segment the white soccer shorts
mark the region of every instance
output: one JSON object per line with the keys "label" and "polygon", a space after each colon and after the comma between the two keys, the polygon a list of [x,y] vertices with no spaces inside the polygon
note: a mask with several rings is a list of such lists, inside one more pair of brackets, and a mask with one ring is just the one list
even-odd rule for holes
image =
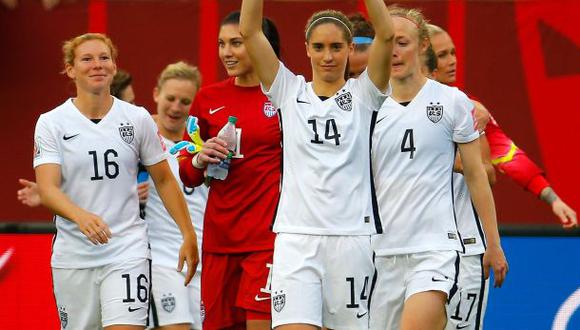
{"label": "white soccer shorts", "polygon": [[448,296],[453,296],[456,289],[456,278],[459,259],[457,251],[430,251],[418,253],[375,257],[375,264],[377,271],[377,280],[373,288],[372,299],[370,305],[370,329],[399,329],[402,314],[405,301],[414,294],[429,291],[442,291]]}
{"label": "white soccer shorts", "polygon": [[184,286],[185,277],[185,273],[179,272],[174,268],[152,265],[152,305],[149,320],[149,327],[156,327],[174,324],[190,324],[192,329],[201,329],[200,302],[200,285],[201,273],[197,271],[188,286]]}
{"label": "white soccer shorts", "polygon": [[275,241],[274,258],[272,272],[272,327],[287,324],[303,323],[335,329],[366,329],[368,325],[368,302],[374,269],[370,236],[325,236],[279,233]]}
{"label": "white soccer shorts", "polygon": [[483,269],[483,254],[468,256],[460,255],[460,268],[458,280],[458,293],[450,300],[448,308],[448,322],[445,330],[454,330],[458,329],[475,330],[483,329],[483,319],[487,303],[489,279],[485,280]]}
{"label": "white soccer shorts", "polygon": [[101,329],[108,326],[121,324],[146,326],[148,314],[150,289],[150,260],[143,258],[120,262],[94,268],[80,269],[66,269],[52,268],[54,291],[62,329]]}

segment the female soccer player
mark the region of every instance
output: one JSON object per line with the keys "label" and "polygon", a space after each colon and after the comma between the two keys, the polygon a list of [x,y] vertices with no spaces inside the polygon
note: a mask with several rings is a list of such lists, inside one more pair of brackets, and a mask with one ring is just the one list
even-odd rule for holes
{"label": "female soccer player", "polygon": [[139,219],[136,174],[138,160],[146,166],[168,210],[179,226],[184,240],[180,250],[178,270],[182,270],[184,259],[187,263],[188,273],[184,282],[188,283],[193,276],[198,261],[196,238],[185,202],[166,162],[165,147],[157,135],[155,124],[146,110],[114,98],[110,94],[110,85],[115,71],[116,48],[107,36],[89,33],[68,40],[63,46],[65,73],[75,82],[77,95],[51,111],[41,115],[36,125],[34,163],[37,182],[43,204],[54,212],[57,230],[51,262],[55,295],[62,327],[78,329],[143,329],[147,320],[150,280],[150,257],[145,222]]}
{"label": "female soccer player", "polygon": [[[149,180],[151,187],[145,209],[145,218],[148,225],[148,234],[151,248],[152,262],[152,300],[149,325],[157,329],[187,330],[192,329],[201,329],[200,292],[201,264],[199,264],[193,279],[187,286],[182,285],[187,271],[176,272],[174,267],[182,240],[179,229],[165,208],[161,198],[150,176]],[[165,145],[169,148],[173,147],[183,136],[190,106],[201,83],[201,76],[198,69],[184,62],[169,64],[161,73],[153,92],[154,99],[157,105],[157,127]],[[187,188],[178,178],[178,183],[181,188],[188,206],[192,221],[200,247],[202,239],[203,218],[207,196],[207,187]],[[168,157],[169,166],[175,177],[179,178],[179,167],[177,158],[173,155]]]}
{"label": "female soccer player", "polygon": [[[449,302],[449,311],[447,329],[454,329],[458,327],[466,329],[482,329],[487,303],[488,283],[485,279],[481,262],[485,248],[485,243],[477,220],[477,214],[473,212],[469,194],[465,192],[458,179],[455,183],[457,219],[460,232],[465,244],[465,252],[461,254],[460,275],[458,280],[459,294]],[[489,150],[495,159],[495,166],[502,172],[514,179],[520,186],[536,195],[553,207],[553,212],[560,220],[564,228],[573,227],[576,221],[576,213],[558,197],[549,185],[538,166],[533,163],[522,150],[516,147],[492,117],[485,127],[485,135],[490,142]],[[435,25],[429,24],[429,31],[431,42],[434,49],[433,59],[436,64],[435,79],[444,84],[452,85],[456,78],[456,64],[455,47],[452,40],[446,31]],[[513,146],[515,152],[512,157],[505,157]]]}
{"label": "female soccer player", "polygon": [[[496,121],[492,118],[484,128],[489,141],[493,164],[501,173],[505,173],[519,185],[533,194],[550,206],[554,215],[558,218],[564,228],[571,228],[577,226],[577,213],[565,203],[556,193],[544,176],[542,171],[503,131]],[[456,62],[455,47],[452,40],[445,30],[433,25],[430,32],[432,45],[437,57],[437,68],[435,79],[443,84],[454,85],[456,78]]]}
{"label": "female soccer player", "polygon": [[[134,104],[135,96],[131,83],[132,83],[132,77],[128,72],[118,69],[116,74],[114,76],[110,87],[111,95],[126,102]],[[36,182],[21,178],[19,182],[23,187],[17,191],[17,198],[21,203],[30,207],[37,207],[41,205],[40,195],[38,194],[38,190]],[[138,184],[138,190],[141,202],[142,196],[145,200],[148,192],[148,183]]]}
{"label": "female soccer player", "polygon": [[[230,78],[224,81],[202,88],[197,94],[190,113],[198,118],[202,138],[207,141],[195,158],[185,152],[180,159],[180,176],[185,185],[189,187],[200,186],[204,181],[204,170],[208,163],[215,163],[228,154],[224,142],[216,137],[218,132],[227,121],[229,116],[236,116],[238,141],[236,153],[225,181],[211,180],[204,222],[202,289],[202,299],[205,316],[203,327],[209,329],[233,327],[246,327],[251,330],[271,329],[270,300],[270,274],[274,244],[274,236],[270,229],[278,198],[280,179],[279,171],[281,154],[279,124],[275,109],[260,90],[258,77],[251,63],[239,30],[239,12],[234,12],[225,17],[221,24],[218,42],[219,56]],[[272,21],[264,19],[261,26],[275,52],[279,55],[279,38],[277,30]]]}
{"label": "female soccer player", "polygon": [[368,328],[368,315],[367,302],[370,285],[369,281],[374,271],[369,236],[380,231],[380,223],[373,200],[370,161],[370,138],[376,112],[387,96],[393,35],[391,19],[382,0],[369,0],[365,2],[376,32],[369,56],[368,68],[358,79],[344,80],[348,56],[353,50],[351,24],[343,13],[331,10],[315,13],[307,23],[305,33],[307,54],[311,61],[313,81],[307,84],[303,77],[294,75],[276,57],[257,23],[262,18],[263,0],[243,0],[240,30],[263,89],[280,114],[283,137],[283,175],[280,199],[273,229],[277,234],[275,245],[272,284],[272,312],[273,328],[314,329],[318,327],[361,329]]}
{"label": "female soccer player", "polygon": [[378,276],[371,306],[371,329],[444,329],[446,322],[445,301],[453,295],[457,271],[458,253],[464,249],[456,228],[453,200],[452,175],[457,143],[463,162],[463,172],[477,210],[483,221],[484,228],[488,236],[488,247],[484,260],[485,267],[494,269],[496,285],[501,285],[507,271],[507,265],[500,244],[492,195],[482,163],[480,150],[471,114],[473,105],[463,93],[428,79],[421,72],[421,59],[429,44],[426,22],[419,11],[412,9],[393,8],[391,12],[395,28],[395,43],[393,53],[391,84],[394,92],[380,110],[373,139],[373,165],[381,214],[384,222],[384,234],[373,238]]}

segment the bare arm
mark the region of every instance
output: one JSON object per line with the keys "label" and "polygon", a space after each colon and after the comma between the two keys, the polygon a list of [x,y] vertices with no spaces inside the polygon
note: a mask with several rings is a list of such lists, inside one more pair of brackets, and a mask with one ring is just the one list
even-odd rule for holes
{"label": "bare arm", "polygon": [[371,46],[369,56],[367,68],[369,77],[378,89],[385,92],[387,88],[390,76],[394,33],[392,20],[388,10],[383,0],[364,0],[369,14],[369,17],[375,30],[375,37]]}
{"label": "bare arm", "polygon": [[487,277],[489,274],[489,267],[493,268],[495,279],[494,286],[501,287],[508,270],[507,262],[501,246],[494,203],[490,187],[487,180],[485,170],[482,162],[480,149],[478,140],[463,144],[459,144],[459,149],[463,165],[463,171],[466,183],[470,191],[471,197],[482,223],[487,243],[487,248],[484,257],[484,269]]}
{"label": "bare arm", "polygon": [[577,226],[577,216],[575,211],[560,199],[560,198],[551,187],[546,187],[541,191],[540,195],[540,199],[547,203],[552,208],[552,212],[558,217],[563,227],[567,229]]}
{"label": "bare arm", "polygon": [[267,91],[269,90],[275,79],[279,66],[279,60],[262,30],[263,8],[263,0],[243,0],[241,9],[240,24],[240,31],[253,66],[261,82]]}
{"label": "bare arm", "polygon": [[61,182],[61,167],[57,164],[44,164],[35,168],[36,179],[39,194],[43,205],[59,216],[70,220],[76,223],[83,234],[94,244],[105,244],[111,236],[110,230],[107,224],[100,217],[81,208],[72,202],[66,194],[64,194],[60,188]]}
{"label": "bare arm", "polygon": [[[495,170],[491,161],[491,157],[490,153],[489,144],[485,135],[480,135],[479,139],[480,145],[482,162],[486,173],[489,184],[492,186],[496,183],[496,179]],[[453,171],[459,173],[463,173],[463,165],[459,152],[456,156]]]}
{"label": "bare arm", "polygon": [[192,225],[188,208],[180,188],[168,165],[167,161],[162,161],[154,165],[147,166],[147,170],[150,174],[155,184],[155,186],[162,200],[165,207],[178,226],[183,238],[183,243],[179,252],[178,272],[182,270],[185,261],[188,267],[185,281],[185,285],[189,284],[195,273],[199,259],[196,235]]}
{"label": "bare arm", "polygon": [[496,176],[495,169],[491,161],[491,157],[489,144],[486,135],[480,135],[479,139],[481,150],[482,163],[483,163],[485,171],[486,172],[489,185],[492,186],[496,183]]}

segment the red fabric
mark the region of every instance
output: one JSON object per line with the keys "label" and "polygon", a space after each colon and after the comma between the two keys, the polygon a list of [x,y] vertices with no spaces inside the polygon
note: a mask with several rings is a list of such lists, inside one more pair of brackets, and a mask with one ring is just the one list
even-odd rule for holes
{"label": "red fabric", "polygon": [[[216,136],[230,115],[237,117],[236,127],[241,129],[240,153],[245,157],[232,159],[230,171],[226,181],[212,180],[205,214],[203,250],[214,253],[238,253],[267,250],[273,250],[275,235],[270,230],[279,196],[281,158],[280,133],[277,116],[270,111],[271,117],[267,117],[264,109],[273,110],[269,102],[258,87],[239,87],[234,85],[234,77],[216,84],[201,89],[194,101],[190,113],[198,118],[203,140]],[[182,152],[183,157],[180,162],[180,176],[186,185],[199,185],[203,180],[203,172],[193,169],[191,162],[192,156]],[[189,139],[186,133],[183,139]]]}
{"label": "red fabric", "polygon": [[239,254],[215,254],[203,252],[202,263],[203,262],[201,299],[205,313],[203,324],[204,329],[220,329],[246,323],[246,319],[251,320],[258,320],[271,319],[270,294],[265,292],[271,290],[267,287],[270,268],[266,264],[272,264],[273,256],[273,250],[268,251]]}
{"label": "red fabric", "polygon": [[[499,171],[507,175],[519,185],[525,189],[538,196],[543,189],[549,185],[548,181],[543,176],[543,171],[527,156],[523,150],[518,148],[511,160],[494,165]],[[493,160],[507,155],[512,147],[513,142],[503,131],[492,116],[485,129],[486,136],[488,140],[491,153],[491,159]]]}

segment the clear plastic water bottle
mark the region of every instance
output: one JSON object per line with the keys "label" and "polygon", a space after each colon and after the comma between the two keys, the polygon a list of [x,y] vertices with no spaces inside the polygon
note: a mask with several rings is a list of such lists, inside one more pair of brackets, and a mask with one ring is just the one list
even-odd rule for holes
{"label": "clear plastic water bottle", "polygon": [[227,158],[221,161],[217,164],[209,164],[207,168],[207,175],[212,178],[215,179],[223,180],[227,177],[232,158],[234,154],[236,147],[237,142],[236,135],[236,129],[235,125],[237,118],[233,116],[229,116],[228,121],[222,128],[219,132],[217,136],[220,139],[225,141],[227,145],[226,147],[229,151]]}

